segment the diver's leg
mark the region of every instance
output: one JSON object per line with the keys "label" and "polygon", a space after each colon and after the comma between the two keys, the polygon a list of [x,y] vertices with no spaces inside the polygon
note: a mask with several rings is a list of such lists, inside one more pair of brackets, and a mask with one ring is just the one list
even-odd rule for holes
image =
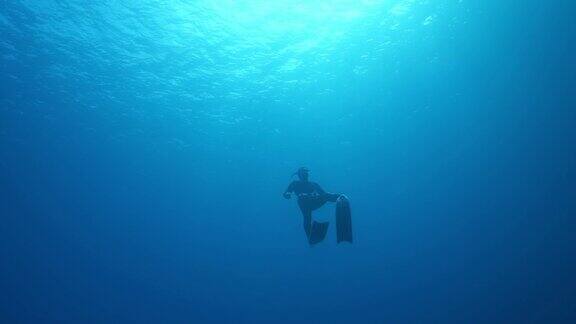
{"label": "diver's leg", "polygon": [[304,230],[308,239],[310,238],[312,223],[312,211],[310,210],[302,210],[303,218],[303,224]]}
{"label": "diver's leg", "polygon": [[337,200],[341,195],[342,194],[327,193],[323,196],[325,196],[324,200],[331,202],[336,202]]}
{"label": "diver's leg", "polygon": [[[323,194],[317,196],[313,198],[307,199],[306,202],[305,208],[313,211],[314,210],[318,209],[324,205],[328,202],[336,202],[340,194],[327,193],[323,193]],[[301,208],[302,210],[302,206],[301,204]]]}

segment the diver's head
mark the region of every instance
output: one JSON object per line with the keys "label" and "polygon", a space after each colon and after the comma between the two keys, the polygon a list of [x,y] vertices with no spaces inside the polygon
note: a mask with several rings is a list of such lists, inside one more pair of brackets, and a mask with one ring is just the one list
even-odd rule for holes
{"label": "diver's head", "polygon": [[308,181],[309,176],[309,172],[310,172],[308,168],[304,167],[300,167],[297,171],[296,173],[301,181]]}

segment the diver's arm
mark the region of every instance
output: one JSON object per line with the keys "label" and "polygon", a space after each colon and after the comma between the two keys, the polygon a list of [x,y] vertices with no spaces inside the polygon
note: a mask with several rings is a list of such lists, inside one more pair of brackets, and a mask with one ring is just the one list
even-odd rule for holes
{"label": "diver's arm", "polygon": [[283,194],[284,198],[286,199],[290,199],[291,197],[291,193],[294,192],[294,182],[291,182]]}

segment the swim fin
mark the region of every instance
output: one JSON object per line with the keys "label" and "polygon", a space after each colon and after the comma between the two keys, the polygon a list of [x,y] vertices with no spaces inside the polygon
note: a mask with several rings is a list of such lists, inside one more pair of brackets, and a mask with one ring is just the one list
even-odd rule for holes
{"label": "swim fin", "polygon": [[351,212],[349,201],[347,197],[342,195],[337,199],[336,206],[336,217],[337,243],[344,241],[352,243],[353,241],[352,229]]}
{"label": "swim fin", "polygon": [[324,240],[325,236],[326,236],[329,224],[329,222],[319,222],[313,221],[312,227],[311,228],[311,232],[309,240],[309,243],[312,245],[316,244]]}

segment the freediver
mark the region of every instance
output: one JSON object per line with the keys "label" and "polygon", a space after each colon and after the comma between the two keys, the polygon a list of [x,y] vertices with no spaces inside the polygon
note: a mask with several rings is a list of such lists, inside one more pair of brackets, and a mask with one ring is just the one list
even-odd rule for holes
{"label": "freediver", "polygon": [[328,228],[329,222],[320,222],[312,221],[312,211],[321,207],[327,202],[336,202],[336,213],[337,239],[338,243],[342,241],[352,242],[352,231],[351,224],[350,209],[347,197],[341,194],[329,193],[323,190],[320,185],[309,180],[309,168],[301,167],[293,175],[297,175],[299,179],[291,182],[285,190],[283,195],[285,199],[290,199],[292,193],[296,194],[298,204],[303,216],[303,226],[310,245],[321,242],[325,238]]}

